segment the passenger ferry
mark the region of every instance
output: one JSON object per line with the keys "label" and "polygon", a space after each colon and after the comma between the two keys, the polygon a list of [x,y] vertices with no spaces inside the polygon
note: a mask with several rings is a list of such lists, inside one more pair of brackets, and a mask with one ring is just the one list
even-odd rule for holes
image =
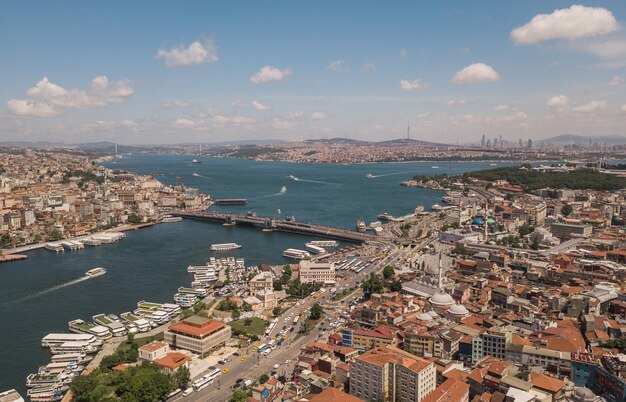
{"label": "passenger ferry", "polygon": [[151,326],[149,321],[143,318],[141,318],[129,312],[126,312],[121,314],[122,319],[129,329],[133,325],[137,330],[139,332],[146,332],[150,330],[152,326]]}
{"label": "passenger ferry", "polygon": [[299,181],[297,180],[299,180],[296,176],[289,174],[291,175],[286,176],[285,178],[289,180]]}
{"label": "passenger ferry", "polygon": [[78,364],[82,364],[87,363],[93,359],[93,357],[89,356],[84,353],[67,353],[63,354],[53,355],[51,359],[52,363],[65,362],[75,362]]}
{"label": "passenger ferry", "polygon": [[104,275],[107,272],[105,268],[101,267],[97,267],[90,270],[85,273],[85,276],[92,278],[93,278]]}
{"label": "passenger ferry", "polygon": [[314,254],[322,254],[326,253],[326,250],[322,247],[310,243],[306,243],[305,245],[305,249],[310,252]]}
{"label": "passenger ferry", "polygon": [[193,159],[191,162],[191,164],[201,164],[202,162],[196,159]]}
{"label": "passenger ferry", "polygon": [[67,373],[63,373],[56,375],[43,375],[38,373],[34,373],[28,375],[26,379],[26,386],[29,388],[40,386],[46,386],[63,385],[68,384],[73,380],[73,376]]}
{"label": "passenger ferry", "polygon": [[286,249],[283,253],[283,257],[301,260],[305,258],[310,257],[310,253],[308,251],[289,248],[291,249]]}
{"label": "passenger ferry", "polygon": [[182,221],[182,217],[166,216],[160,221],[163,223],[171,223],[180,222]]}
{"label": "passenger ferry", "polygon": [[63,343],[59,345],[51,346],[51,353],[54,355],[58,355],[72,353],[92,354],[96,353],[100,349],[100,345],[97,346],[88,342],[80,341],[69,341]]}
{"label": "passenger ferry", "polygon": [[306,243],[313,245],[321,247],[330,248],[334,248],[338,245],[337,241],[333,240],[316,240]]}
{"label": "passenger ferry", "polygon": [[97,339],[94,335],[81,333],[50,333],[42,338],[41,347],[51,347],[55,346],[60,345],[67,342],[84,342],[89,345],[100,346],[102,345],[102,341]]}
{"label": "passenger ferry", "polygon": [[59,243],[48,243],[46,244],[45,244],[44,248],[48,250],[57,252],[63,252],[64,250],[64,246]]}
{"label": "passenger ferry", "polygon": [[[50,386],[44,386],[32,388],[27,391],[27,395],[31,402],[44,402],[58,401],[62,400],[69,387],[65,385],[52,385]],[[14,401],[16,402],[23,401],[23,399],[18,399]],[[0,393],[0,398],[2,395]]]}
{"label": "passenger ferry", "polygon": [[84,245],[97,247],[98,246],[99,246],[103,243],[99,240],[98,240],[91,238],[87,238],[82,240],[81,241]]}
{"label": "passenger ferry", "polygon": [[220,244],[213,244],[210,246],[210,250],[213,251],[226,251],[231,250],[238,249],[242,248],[242,246],[236,243],[222,243]]}
{"label": "passenger ferry", "polygon": [[196,303],[199,301],[198,297],[195,295],[187,293],[176,293],[174,296],[174,300],[177,304],[183,308],[187,308],[191,307]]}
{"label": "passenger ferry", "polygon": [[206,289],[202,288],[195,288],[179,287],[178,290],[179,293],[186,293],[195,295],[198,297],[203,298],[207,296],[208,292]]}

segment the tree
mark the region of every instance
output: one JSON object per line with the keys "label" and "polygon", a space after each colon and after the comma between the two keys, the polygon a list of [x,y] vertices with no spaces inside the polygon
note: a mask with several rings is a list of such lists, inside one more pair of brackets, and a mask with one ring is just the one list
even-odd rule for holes
{"label": "tree", "polygon": [[259,378],[259,383],[262,384],[266,383],[269,379],[269,377],[268,375],[264,373]]}
{"label": "tree", "polygon": [[0,236],[0,247],[2,248],[6,248],[11,245],[11,238],[9,233],[5,233]]}
{"label": "tree", "polygon": [[526,223],[525,223],[518,228],[518,232],[520,237],[523,237],[533,232],[534,230],[535,229]]}
{"label": "tree", "polygon": [[388,265],[384,267],[383,272],[383,278],[387,280],[391,278],[395,273],[395,271],[393,267]]}
{"label": "tree", "polygon": [[561,209],[560,211],[563,216],[567,217],[573,212],[573,208],[572,206],[568,204],[564,204]]}
{"label": "tree", "polygon": [[274,316],[279,316],[282,310],[281,307],[277,306],[273,308],[272,312]]}
{"label": "tree", "polygon": [[133,344],[134,342],[134,333],[130,333],[130,331],[127,335],[127,338],[126,343],[129,344]]}
{"label": "tree", "polygon": [[310,318],[314,320],[317,320],[323,316],[324,310],[322,306],[318,303],[316,303],[311,307],[310,314]]}
{"label": "tree", "polygon": [[238,309],[234,309],[231,314],[232,318],[236,320],[240,318],[241,314],[239,310]]}
{"label": "tree", "polygon": [[251,317],[250,319],[249,317],[244,320],[244,324],[245,326],[249,326],[251,325],[253,321]]}
{"label": "tree", "polygon": [[49,239],[53,241],[60,240],[62,237],[62,235],[58,230],[54,229],[56,230],[52,230],[49,235]]}
{"label": "tree", "polygon": [[142,222],[142,221],[141,217],[134,213],[133,213],[128,216],[128,223],[133,224],[138,224]]}
{"label": "tree", "polygon": [[283,288],[282,283],[279,281],[274,281],[273,284],[273,290],[276,291],[281,291]]}
{"label": "tree", "polygon": [[362,283],[363,290],[365,294],[369,296],[373,293],[382,293],[383,289],[383,286],[380,280],[379,276],[374,273],[371,273],[369,278]]}
{"label": "tree", "polygon": [[539,248],[539,243],[537,239],[535,239],[530,246],[531,249],[534,250],[538,250]]}
{"label": "tree", "polygon": [[402,283],[398,280],[396,280],[391,283],[390,288],[391,291],[396,292],[401,291],[402,287]]}
{"label": "tree", "polygon": [[246,392],[242,390],[236,390],[231,396],[229,400],[229,402],[246,402],[248,397],[247,392]]}
{"label": "tree", "polygon": [[185,366],[182,366],[176,371],[175,376],[175,383],[178,388],[182,389],[186,389],[189,383],[191,378],[189,369]]}

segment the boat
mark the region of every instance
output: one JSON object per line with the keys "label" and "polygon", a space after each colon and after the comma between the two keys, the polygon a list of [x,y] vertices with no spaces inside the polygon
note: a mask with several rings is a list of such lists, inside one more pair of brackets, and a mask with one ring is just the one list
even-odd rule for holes
{"label": "boat", "polygon": [[100,350],[100,346],[97,346],[88,342],[78,341],[69,341],[58,345],[51,346],[50,350],[53,355],[60,355],[72,353],[91,354],[95,354]]}
{"label": "boat", "polygon": [[386,212],[381,213],[383,214],[378,215],[378,219],[380,220],[387,221],[395,221],[395,219],[393,216]]}
{"label": "boat", "polygon": [[15,389],[11,389],[3,392],[0,392],[0,401],[15,402],[24,402],[24,400],[21,396]]}
{"label": "boat", "polygon": [[41,345],[43,347],[52,347],[56,346],[61,345],[67,342],[83,342],[87,344],[87,345],[100,346],[102,345],[102,341],[98,340],[95,336],[90,334],[76,333],[50,333],[42,338]]}
{"label": "boat", "polygon": [[371,174],[369,173],[364,176],[368,179],[374,178],[375,177]]}
{"label": "boat", "polygon": [[215,205],[247,205],[248,203],[247,199],[217,199],[213,201]]}
{"label": "boat", "polygon": [[97,267],[87,271],[85,274],[86,277],[93,278],[104,275],[107,272],[105,268],[101,267]]}
{"label": "boat", "polygon": [[365,232],[367,229],[365,222],[362,220],[358,220],[356,225],[357,231],[361,232]]}
{"label": "boat", "polygon": [[296,176],[289,174],[291,175],[286,176],[285,179],[297,181],[299,180]]}
{"label": "boat", "polygon": [[310,252],[314,254],[325,254],[326,252],[326,250],[322,247],[310,243],[306,243],[305,245],[305,249]]}
{"label": "boat", "polygon": [[64,248],[62,244],[58,243],[49,243],[45,244],[44,248],[51,251],[59,252],[63,252],[64,250]]}
{"label": "boat", "polygon": [[[58,401],[62,400],[69,387],[66,385],[55,384],[48,386],[39,386],[32,388],[27,391],[27,395],[31,402],[41,402]],[[17,399],[11,402],[16,402],[23,401],[23,399]],[[1,393],[0,397],[2,397]]]}
{"label": "boat", "polygon": [[201,164],[202,162],[196,159],[193,159],[191,162],[191,164]]}
{"label": "boat", "polygon": [[176,304],[183,308],[187,308],[191,307],[196,303],[200,300],[199,299],[196,295],[188,293],[176,293],[174,296],[174,300]]}
{"label": "boat", "polygon": [[182,217],[166,216],[160,221],[163,223],[171,223],[180,222],[182,221]]}
{"label": "boat", "polygon": [[84,245],[96,247],[101,245],[103,243],[99,240],[98,240],[91,238],[87,238],[80,241],[84,244]]}
{"label": "boat", "polygon": [[286,249],[283,253],[283,257],[301,260],[305,258],[310,257],[310,253],[308,251],[290,248]]}
{"label": "boat", "polygon": [[73,377],[73,376],[68,373],[63,373],[56,375],[49,375],[34,373],[28,375],[26,381],[26,386],[29,388],[44,386],[64,385],[70,383]]}
{"label": "boat", "polygon": [[287,192],[287,188],[286,186],[282,186],[280,190],[280,193],[285,193]]}
{"label": "boat", "polygon": [[338,244],[337,241],[333,240],[313,240],[315,241],[311,241],[307,244],[317,245],[315,246],[324,247],[328,247],[333,248],[337,247]]}
{"label": "boat", "polygon": [[438,166],[432,166],[432,169],[437,169],[440,167]]}
{"label": "boat", "polygon": [[210,246],[210,250],[213,251],[225,251],[238,249],[242,248],[242,246],[236,243],[224,243],[220,244],[213,244]]}
{"label": "boat", "polygon": [[497,166],[497,164],[495,163],[491,163],[490,166]]}

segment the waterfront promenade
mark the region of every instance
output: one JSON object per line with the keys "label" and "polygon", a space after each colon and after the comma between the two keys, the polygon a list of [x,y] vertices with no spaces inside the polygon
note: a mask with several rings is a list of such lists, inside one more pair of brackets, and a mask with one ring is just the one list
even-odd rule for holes
{"label": "waterfront promenade", "polygon": [[315,236],[330,238],[334,239],[361,243],[372,240],[380,240],[377,236],[333,227],[296,222],[293,220],[280,219],[264,217],[258,217],[254,215],[240,215],[225,213],[199,212],[173,212],[172,215],[182,217],[188,219],[202,220],[219,223],[236,225],[241,224],[256,226],[268,230]]}

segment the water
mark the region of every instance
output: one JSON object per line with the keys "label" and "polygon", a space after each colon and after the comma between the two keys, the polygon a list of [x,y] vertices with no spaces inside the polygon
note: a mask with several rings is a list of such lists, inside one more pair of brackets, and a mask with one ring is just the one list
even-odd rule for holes
{"label": "water", "polygon": [[[49,332],[67,332],[67,321],[78,318],[89,320],[94,314],[132,311],[139,300],[170,302],[178,286],[189,286],[192,277],[186,273],[186,266],[203,264],[212,255],[244,257],[247,264],[269,263],[274,264],[288,262],[281,256],[285,248],[302,248],[308,237],[281,233],[268,233],[252,227],[226,227],[205,222],[185,221],[180,223],[164,224],[131,232],[120,242],[74,252],[54,253],[43,249],[30,252],[28,260],[0,265],[0,331],[3,343],[0,348],[0,390],[15,388],[25,395],[25,376],[51,360],[48,351],[40,347],[41,338]],[[427,207],[440,202],[442,191],[402,187],[398,182],[415,174],[452,174],[489,167],[489,163],[437,163],[440,169],[432,169],[433,163],[342,165],[316,165],[206,158],[197,158],[204,162],[198,165],[190,165],[191,156],[133,156],[105,165],[144,173],[160,174],[156,178],[165,183],[174,183],[178,180],[216,198],[248,198],[247,206],[215,206],[211,209],[244,213],[251,209],[261,216],[282,216],[295,215],[297,220],[337,226],[353,229],[358,218],[369,222],[385,211],[397,216],[412,212],[419,203]],[[212,243],[236,242],[243,245],[242,249],[213,255],[207,247]],[[107,269],[107,275],[87,280],[82,279],[85,271],[101,265]],[[284,179],[291,174],[301,179],[297,181]],[[279,192],[283,185],[287,187],[287,193]],[[365,179],[367,173],[377,177]]]}

